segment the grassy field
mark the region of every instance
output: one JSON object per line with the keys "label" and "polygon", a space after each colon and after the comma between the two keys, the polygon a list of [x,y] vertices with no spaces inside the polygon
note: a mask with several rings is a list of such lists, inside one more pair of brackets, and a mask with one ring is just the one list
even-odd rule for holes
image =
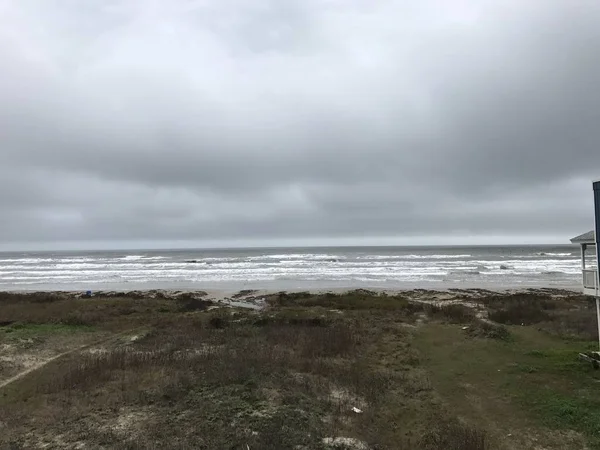
{"label": "grassy field", "polygon": [[[203,293],[168,296],[158,293],[77,298],[68,294],[0,295],[0,449],[67,448],[344,449],[480,450],[485,449],[571,449],[600,448],[600,373],[577,359],[577,352],[594,348],[597,337],[594,311],[585,297],[551,290],[502,295],[485,291],[432,292],[419,290],[390,295],[359,291],[342,294],[277,293],[266,297],[267,308],[259,310],[220,307]],[[252,301],[252,292],[237,296]]]}

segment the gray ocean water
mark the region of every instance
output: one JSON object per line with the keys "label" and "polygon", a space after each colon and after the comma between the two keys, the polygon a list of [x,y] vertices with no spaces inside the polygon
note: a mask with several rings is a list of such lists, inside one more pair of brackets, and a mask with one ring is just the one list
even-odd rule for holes
{"label": "gray ocean water", "polygon": [[445,247],[271,248],[208,250],[157,250],[0,253],[0,290],[67,290],[200,289],[232,290],[253,288],[270,289],[383,288],[390,289],[472,287],[502,288],[539,287],[578,288],[580,278],[579,249],[572,246],[479,246],[475,247]]}

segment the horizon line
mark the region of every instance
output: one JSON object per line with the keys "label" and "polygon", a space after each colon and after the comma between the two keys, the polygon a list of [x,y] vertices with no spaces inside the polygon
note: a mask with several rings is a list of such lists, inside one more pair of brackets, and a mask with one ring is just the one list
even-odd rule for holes
{"label": "horizon line", "polygon": [[5,253],[37,253],[60,252],[124,252],[137,251],[141,252],[154,251],[224,251],[247,250],[309,249],[336,248],[342,249],[355,248],[467,248],[490,247],[578,247],[577,244],[567,243],[494,243],[484,244],[480,243],[474,244],[366,244],[345,245],[343,244],[331,245],[320,244],[306,245],[266,245],[228,246],[194,246],[180,247],[176,246],[170,247],[113,247],[61,248],[45,249],[41,248],[19,249],[15,249],[7,250],[0,248],[0,254]]}

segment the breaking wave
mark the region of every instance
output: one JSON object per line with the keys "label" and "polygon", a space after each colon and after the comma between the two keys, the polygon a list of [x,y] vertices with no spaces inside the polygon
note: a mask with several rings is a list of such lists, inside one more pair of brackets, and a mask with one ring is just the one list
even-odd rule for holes
{"label": "breaking wave", "polygon": [[284,289],[304,283],[303,287],[313,288],[337,286],[360,287],[397,287],[409,285],[415,287],[422,283],[462,283],[496,283],[505,286],[532,282],[542,285],[565,283],[571,286],[578,285],[580,277],[579,260],[571,253],[548,247],[549,252],[537,251],[545,248],[467,248],[452,250],[447,248],[429,249],[420,253],[417,247],[400,249],[371,247],[350,249],[338,248],[277,250],[272,252],[267,249],[235,250],[189,250],[70,253],[42,253],[0,254],[0,289],[9,289],[21,286],[42,286],[46,289],[80,289],[92,285],[108,285],[115,288],[121,283],[141,289],[151,285],[163,288],[186,286],[203,289],[216,288],[229,289],[232,282],[238,286],[263,288],[272,282]]}

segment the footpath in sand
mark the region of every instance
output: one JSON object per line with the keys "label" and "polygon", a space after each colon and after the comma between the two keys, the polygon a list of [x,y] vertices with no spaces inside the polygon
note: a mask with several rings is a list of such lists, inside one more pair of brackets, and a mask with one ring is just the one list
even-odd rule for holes
{"label": "footpath in sand", "polygon": [[[99,346],[105,345],[127,336],[136,336],[135,333],[140,331],[141,327],[112,335],[108,337],[86,344],[80,345],[52,356],[44,359],[42,355],[34,356],[35,352],[13,352],[13,346],[9,344],[4,344],[0,353],[0,360],[3,364],[10,364],[17,367],[26,367],[25,369],[12,376],[7,379],[0,381],[0,390],[19,380],[33,372],[41,369],[48,364],[69,355]],[[3,353],[13,354],[10,356]]]}

